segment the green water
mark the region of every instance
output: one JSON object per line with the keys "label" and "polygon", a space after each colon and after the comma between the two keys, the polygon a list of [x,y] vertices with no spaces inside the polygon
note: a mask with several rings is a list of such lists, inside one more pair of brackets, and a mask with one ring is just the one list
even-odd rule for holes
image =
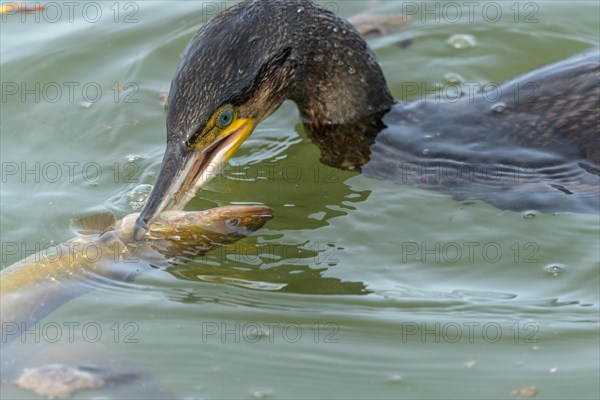
{"label": "green water", "polygon": [[[59,354],[78,353],[67,338],[67,324],[75,324],[74,338],[101,346],[101,353],[138,372],[169,395],[187,398],[514,398],[513,390],[536,385],[539,399],[599,398],[599,215],[539,214],[530,219],[519,213],[501,211],[480,202],[460,203],[443,194],[368,179],[354,173],[337,171],[319,164],[319,151],[305,139],[294,104],[287,103],[259,127],[234,157],[229,168],[188,204],[188,210],[238,203],[263,203],[274,208],[275,217],[261,232],[237,244],[211,253],[192,264],[148,272],[131,284],[104,287],[72,301],[42,321],[37,330],[11,357],[22,358],[34,344],[49,345],[52,327],[62,327]],[[167,89],[184,47],[199,25],[224,3],[154,2],[92,2],[83,15],[84,2],[69,6],[57,1],[42,14],[2,16],[0,46],[2,91],[1,128],[2,186],[1,195],[2,267],[52,242],[70,238],[69,218],[108,209],[120,216],[133,212],[128,195],[138,185],[155,183],[165,145],[165,115],[158,96]],[[405,82],[425,83],[424,92],[449,73],[460,74],[467,82],[496,82],[599,45],[599,8],[596,1],[531,3],[497,2],[503,17],[495,23],[495,7],[482,16],[484,3],[458,4],[464,15],[457,20],[445,3],[426,3],[435,14],[416,14],[411,24],[398,33],[370,40],[396,98],[408,97]],[[345,17],[365,9],[363,1],[327,2]],[[478,45],[458,51],[446,42],[454,34],[472,34]],[[2,398],[28,398],[32,396],[3,381]],[[389,14],[403,12],[402,2],[388,1],[380,9]],[[96,398],[110,392],[81,392],[77,398]],[[129,397],[143,392],[142,386],[129,385]],[[410,38],[414,43],[405,49],[395,43]],[[425,3],[409,3],[422,13]]]}

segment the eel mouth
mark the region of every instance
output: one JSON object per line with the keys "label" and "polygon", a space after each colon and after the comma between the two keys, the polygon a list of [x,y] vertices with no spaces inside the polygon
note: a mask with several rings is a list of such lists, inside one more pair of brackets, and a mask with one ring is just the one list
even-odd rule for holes
{"label": "eel mouth", "polygon": [[[180,241],[186,237],[194,237],[197,241],[208,240],[207,238],[215,234],[233,238],[238,238],[248,236],[260,229],[273,218],[273,211],[270,207],[263,205],[228,205],[200,211],[167,210],[158,214],[153,221],[149,224],[144,238],[148,240],[177,238],[174,242]],[[121,229],[126,232],[132,229],[139,214],[131,214],[123,219]]]}
{"label": "eel mouth", "polygon": [[253,131],[256,121],[249,119],[239,119],[232,128],[229,134],[203,146],[195,146],[189,149],[182,143],[174,142],[168,144],[159,176],[147,202],[136,223],[134,230],[134,237],[139,240],[147,229],[149,223],[161,212],[166,209],[181,210],[196,194],[201,187],[217,175],[226,164],[233,154]]}

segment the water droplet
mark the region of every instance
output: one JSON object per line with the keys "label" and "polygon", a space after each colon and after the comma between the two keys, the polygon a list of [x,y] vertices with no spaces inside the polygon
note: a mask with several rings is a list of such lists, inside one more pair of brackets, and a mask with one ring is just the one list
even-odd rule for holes
{"label": "water droplet", "polygon": [[463,365],[464,368],[468,369],[472,368],[476,365],[476,361],[466,361]]}
{"label": "water droplet", "polygon": [[389,379],[391,383],[398,383],[402,381],[402,375],[398,374],[393,374],[395,375],[391,375]]}
{"label": "water droplet", "polygon": [[84,108],[90,108],[93,104],[93,103],[86,101],[82,101],[84,102],[79,103],[80,106]]}
{"label": "water droplet", "polygon": [[352,57],[354,53],[352,52],[354,51],[350,50],[347,52],[348,56]]}
{"label": "water droplet", "polygon": [[361,77],[360,80],[361,83],[366,83],[366,79],[363,77]]}
{"label": "water droplet", "polygon": [[557,276],[562,273],[566,270],[566,266],[562,264],[551,264],[546,266],[545,265],[544,269],[546,273],[551,275],[552,276]]}
{"label": "water droplet", "polygon": [[348,73],[351,75],[355,74],[356,72],[356,70],[354,68],[350,66],[348,69]]}
{"label": "water droplet", "polygon": [[447,42],[452,48],[459,49],[466,49],[475,47],[477,43],[475,37],[471,35],[467,34],[455,34],[450,37]]}
{"label": "water droplet", "polygon": [[319,54],[314,57],[314,61],[319,62],[323,61],[324,57],[323,55]]}
{"label": "water droplet", "polygon": [[339,66],[343,66],[344,64],[344,62],[340,60],[338,61],[337,62],[338,67]]}
{"label": "water droplet", "polygon": [[422,154],[425,155],[429,154],[430,150],[426,148],[422,150]]}
{"label": "water droplet", "polygon": [[333,30],[333,32],[338,32],[338,28],[336,27],[334,27]]}
{"label": "water droplet", "polygon": [[340,46],[341,45],[337,42],[333,42],[334,48],[339,48]]}
{"label": "water droplet", "polygon": [[423,136],[423,138],[428,140],[433,138],[433,135],[427,134]]}
{"label": "water droplet", "polygon": [[553,367],[549,369],[549,373],[556,373],[558,369],[555,367]]}
{"label": "water droplet", "polygon": [[533,210],[528,210],[523,213],[523,217],[526,219],[531,219],[537,216],[537,212]]}
{"label": "water droplet", "polygon": [[297,13],[302,13],[305,9],[304,7],[300,6],[297,8]]}
{"label": "water droplet", "polygon": [[494,112],[501,113],[506,109],[506,104],[501,102],[502,103],[499,103],[495,104],[492,108]]}

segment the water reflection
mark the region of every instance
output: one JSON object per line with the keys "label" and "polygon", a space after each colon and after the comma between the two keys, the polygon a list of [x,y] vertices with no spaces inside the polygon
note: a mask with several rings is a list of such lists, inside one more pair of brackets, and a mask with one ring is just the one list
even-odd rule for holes
{"label": "water reflection", "polygon": [[[336,254],[344,250],[332,243],[320,243],[308,241],[303,243],[283,243],[276,240],[269,240],[264,243],[258,244],[243,242],[214,251],[200,258],[185,261],[180,259],[176,262],[180,265],[173,265],[165,270],[178,279],[202,282],[217,282],[255,290],[274,291],[289,293],[314,294],[344,294],[365,295],[371,293],[362,282],[350,282],[334,277],[324,275],[328,268],[337,264]],[[188,296],[185,301],[194,301],[194,296]]]}
{"label": "water reflection", "polygon": [[595,213],[600,212],[600,151],[597,138],[598,103],[574,100],[598,98],[598,55],[596,49],[523,75],[501,85],[488,84],[494,90],[472,89],[453,98],[446,98],[442,92],[407,103],[397,103],[386,113],[368,115],[351,125],[305,126],[308,136],[321,149],[321,162],[336,168],[361,171],[367,176],[446,192],[460,200],[472,198],[480,199],[499,208],[512,210],[569,211]]}

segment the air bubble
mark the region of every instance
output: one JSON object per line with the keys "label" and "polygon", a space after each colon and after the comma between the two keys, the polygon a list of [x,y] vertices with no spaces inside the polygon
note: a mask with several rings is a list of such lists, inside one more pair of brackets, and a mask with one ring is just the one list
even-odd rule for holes
{"label": "air bubble", "polygon": [[247,331],[248,339],[252,342],[254,342],[261,339],[270,337],[268,331],[259,328],[257,329],[253,329],[248,332]]}
{"label": "air bubble", "polygon": [[459,84],[465,82],[465,79],[460,75],[456,73],[450,72],[449,72],[443,75],[444,80],[448,83],[453,84]]}
{"label": "air bubble", "polygon": [[546,266],[545,265],[544,269],[546,273],[551,275],[552,276],[557,276],[565,271],[566,267],[565,265],[559,264],[551,264]]}
{"label": "air bubble", "polygon": [[127,158],[127,162],[129,163],[133,163],[141,159],[142,157],[139,155],[128,155]]}
{"label": "air bubble", "polygon": [[447,42],[452,48],[457,49],[464,49],[473,48],[477,45],[475,37],[471,35],[467,34],[455,34],[450,37]]}
{"label": "air bubble", "polygon": [[297,8],[297,13],[302,13],[305,9],[305,8],[301,6]]}
{"label": "air bubble", "polygon": [[528,211],[523,212],[523,217],[526,219],[531,219],[537,216],[537,212],[532,210],[528,210]]}
{"label": "air bubble", "polygon": [[318,54],[320,55],[316,55],[314,58],[314,61],[319,62],[323,61],[324,57],[325,56]]}
{"label": "air bubble", "polygon": [[350,66],[348,69],[348,73],[351,75],[355,74],[356,72],[356,70],[354,68]]}
{"label": "air bubble", "polygon": [[141,184],[136,187],[127,195],[131,209],[134,211],[136,211],[142,208],[146,201],[149,196],[152,189],[152,185],[146,184]]}
{"label": "air bubble", "polygon": [[506,104],[504,103],[496,103],[492,108],[493,111],[497,113],[502,113],[506,108]]}
{"label": "air bubble", "polygon": [[253,397],[257,399],[263,399],[268,397],[272,394],[272,390],[268,389],[264,390],[257,390],[252,393]]}

